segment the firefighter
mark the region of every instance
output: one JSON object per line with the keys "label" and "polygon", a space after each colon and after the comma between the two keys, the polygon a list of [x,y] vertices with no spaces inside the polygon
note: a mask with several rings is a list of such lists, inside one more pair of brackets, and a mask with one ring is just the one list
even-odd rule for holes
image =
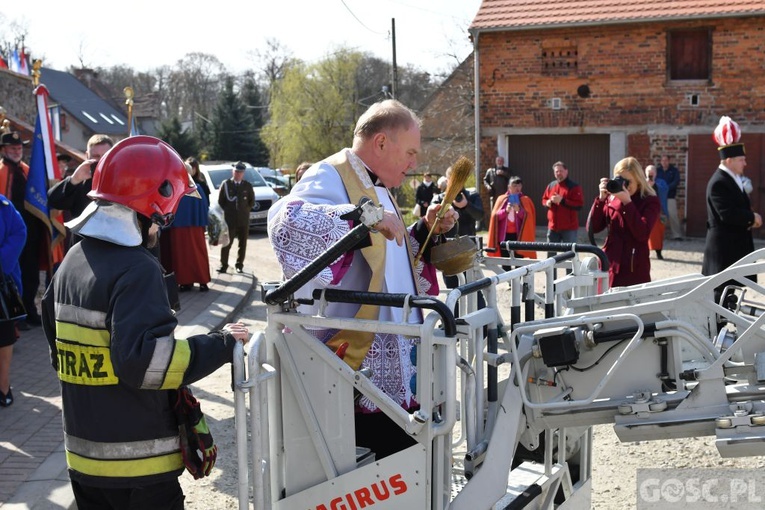
{"label": "firefighter", "polygon": [[[68,252],[43,298],[43,327],[50,346],[51,361],[61,383],[66,459],[78,509],[182,509],[184,497],[178,478],[189,461],[182,446],[175,410],[179,388],[201,379],[232,360],[235,342],[246,343],[250,335],[243,323],[228,324],[220,330],[183,339],[173,337],[177,321],[170,308],[159,262],[149,250],[157,243],[159,228],[170,224],[181,197],[197,192],[180,157],[169,145],[151,136],[133,136],[119,142],[100,159],[93,176],[91,202],[82,214],[66,225],[84,238]],[[200,451],[208,474],[216,453],[211,449]]]}

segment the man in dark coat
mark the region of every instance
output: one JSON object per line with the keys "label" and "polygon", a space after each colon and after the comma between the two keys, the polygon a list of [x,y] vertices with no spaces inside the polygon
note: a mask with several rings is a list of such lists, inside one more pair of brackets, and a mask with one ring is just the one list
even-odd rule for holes
{"label": "man in dark coat", "polygon": [[[92,188],[92,175],[99,160],[114,145],[114,141],[108,136],[103,134],[97,134],[90,137],[87,143],[86,152],[86,158],[73,172],[70,176],[66,176],[58,183],[48,190],[48,206],[65,212],[67,221],[80,216],[91,201],[88,195]],[[67,247],[81,240],[80,236],[75,235],[70,237]]]}
{"label": "man in dark coat", "polygon": [[19,261],[21,270],[22,290],[22,297],[27,313],[27,320],[18,322],[19,329],[24,330],[30,329],[30,325],[39,326],[41,321],[35,301],[40,282],[41,257],[46,257],[47,244],[43,241],[43,234],[45,226],[39,218],[25,208],[26,190],[29,167],[22,159],[24,154],[23,147],[29,141],[23,141],[18,132],[11,131],[0,135],[0,192],[8,198],[23,218],[27,231],[26,240]]}
{"label": "man in dark coat", "polygon": [[495,166],[486,170],[483,180],[484,186],[488,192],[490,197],[490,205],[492,208],[497,198],[507,192],[511,175],[510,169],[504,165],[505,159],[501,156],[497,156],[495,160]]}
{"label": "man in dark coat", "polygon": [[251,183],[244,179],[246,164],[240,161],[233,165],[232,178],[228,179],[222,183],[218,197],[219,204],[224,211],[224,215],[229,231],[230,241],[228,245],[223,247],[221,251],[221,265],[217,271],[223,273],[227,272],[229,253],[235,238],[239,244],[235,268],[238,273],[242,273],[247,244],[249,229],[249,220],[250,212],[255,204],[255,194]]}
{"label": "man in dark coat", "polygon": [[416,199],[416,204],[419,205],[420,211],[419,217],[423,217],[427,211],[435,194],[438,194],[438,188],[435,182],[432,181],[432,174],[426,171],[423,175],[423,182],[417,187],[415,199]]}
{"label": "man in dark coat", "polygon": [[[721,160],[719,167],[709,180],[706,191],[707,215],[707,230],[702,269],[703,275],[713,275],[727,268],[744,256],[754,251],[752,229],[762,226],[762,216],[752,210],[749,198],[743,187],[742,177],[746,166],[744,144],[738,143],[741,134],[738,125],[727,116],[723,116],[714,134]],[[715,291],[715,297],[718,301],[725,283]]]}

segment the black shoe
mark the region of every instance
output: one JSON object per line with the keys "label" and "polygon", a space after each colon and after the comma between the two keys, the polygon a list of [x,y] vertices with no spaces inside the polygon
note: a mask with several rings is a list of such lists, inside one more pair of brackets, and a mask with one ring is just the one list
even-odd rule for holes
{"label": "black shoe", "polygon": [[205,284],[201,284],[199,290],[201,292],[205,292],[209,291],[209,287]]}
{"label": "black shoe", "polygon": [[242,272],[243,274],[243,268],[241,267],[237,267],[236,270],[236,272],[241,274]]}
{"label": "black shoe", "polygon": [[16,325],[19,330],[22,331],[27,331],[31,329],[30,325],[25,321],[18,321]]}
{"label": "black shoe", "polygon": [[191,290],[192,289],[192,285],[180,285],[178,289],[180,293],[181,292],[186,292]]}
{"label": "black shoe", "polygon": [[13,404],[14,399],[12,393],[12,389],[10,386],[9,389],[7,393],[4,393],[0,391],[0,407],[7,407]]}
{"label": "black shoe", "polygon": [[663,254],[662,256],[661,250],[656,250],[657,259],[662,260],[664,259]]}
{"label": "black shoe", "polygon": [[218,273],[226,273],[227,271],[227,266],[220,266],[217,270]]}

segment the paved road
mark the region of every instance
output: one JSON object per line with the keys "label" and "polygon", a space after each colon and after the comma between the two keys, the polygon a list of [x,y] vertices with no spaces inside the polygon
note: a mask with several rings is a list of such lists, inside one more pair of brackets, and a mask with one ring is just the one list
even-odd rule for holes
{"label": "paved road", "polygon": [[[181,481],[186,498],[185,510],[228,510],[237,508],[237,486],[238,478],[233,401],[233,393],[231,389],[231,366],[225,366],[193,386],[195,395],[201,400],[203,409],[219,450],[216,468],[210,477],[200,480],[195,480],[187,474],[182,475]],[[280,280],[281,273],[265,231],[255,231],[250,234],[245,265],[245,273],[253,272],[257,282],[256,289],[239,309],[235,317],[248,325],[251,332],[264,330],[266,325],[266,306],[262,303],[259,286],[261,282]],[[217,260],[220,251],[216,250],[210,255]]]}

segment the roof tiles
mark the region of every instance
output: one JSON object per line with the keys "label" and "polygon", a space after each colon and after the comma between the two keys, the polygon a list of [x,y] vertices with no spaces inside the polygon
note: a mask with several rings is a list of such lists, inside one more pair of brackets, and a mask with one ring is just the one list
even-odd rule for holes
{"label": "roof tiles", "polygon": [[600,24],[624,22],[635,22],[666,19],[685,19],[717,17],[765,15],[765,0],[730,0],[726,2],[707,0],[644,0],[637,2],[626,0],[483,0],[481,5],[471,25],[469,30],[542,28],[554,26]]}

